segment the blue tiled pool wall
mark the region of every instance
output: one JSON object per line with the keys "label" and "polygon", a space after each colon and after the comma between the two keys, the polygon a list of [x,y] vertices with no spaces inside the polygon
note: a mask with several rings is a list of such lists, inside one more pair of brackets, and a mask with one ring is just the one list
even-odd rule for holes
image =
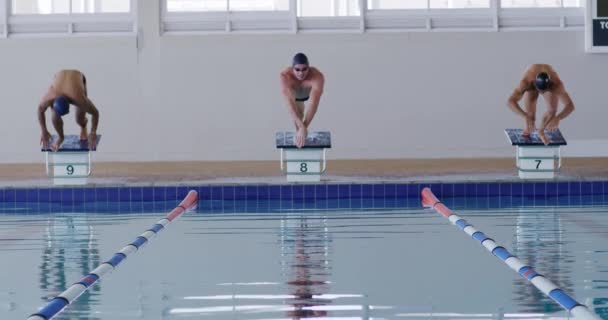
{"label": "blue tiled pool wall", "polygon": [[605,195],[608,190],[608,181],[569,181],[555,182],[542,182],[459,183],[403,184],[384,183],[372,184],[304,184],[282,185],[225,185],[203,186],[164,186],[144,187],[140,186],[118,187],[71,187],[16,189],[0,189],[0,209],[7,213],[13,209],[28,207],[39,212],[143,212],[172,210],[191,189],[199,192],[199,212],[255,212],[312,209],[347,209],[420,208],[420,191],[425,187],[430,187],[441,200],[452,208],[488,208],[555,205],[608,205],[608,199]]}

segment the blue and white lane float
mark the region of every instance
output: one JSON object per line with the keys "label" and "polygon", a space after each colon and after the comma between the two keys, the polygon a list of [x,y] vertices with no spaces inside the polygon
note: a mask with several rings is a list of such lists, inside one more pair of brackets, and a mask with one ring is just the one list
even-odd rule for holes
{"label": "blue and white lane float", "polygon": [[71,303],[106,274],[116,268],[126,257],[135,252],[164,228],[168,224],[183,213],[196,207],[198,200],[198,195],[196,191],[191,190],[178,206],[171,211],[167,216],[159,221],[139,236],[132,242],[113,255],[110,259],[100,265],[79,281],[70,286],[69,288],[54,298],[44,307],[37,312],[28,317],[27,320],[50,320],[60,313],[63,309]]}
{"label": "blue and white lane float", "polygon": [[452,212],[449,208],[439,201],[429,188],[424,188],[421,193],[422,197],[422,205],[433,209],[448,219],[453,224],[457,226],[464,232],[476,240],[491,253],[503,261],[513,270],[531,282],[538,289],[569,312],[575,319],[592,320],[602,320],[584,305],[579,303],[547,278],[533,270],[532,267],[528,266],[523,263],[516,257],[511,254],[503,247],[496,244],[494,240],[488,237],[482,232],[477,230],[465,220]]}

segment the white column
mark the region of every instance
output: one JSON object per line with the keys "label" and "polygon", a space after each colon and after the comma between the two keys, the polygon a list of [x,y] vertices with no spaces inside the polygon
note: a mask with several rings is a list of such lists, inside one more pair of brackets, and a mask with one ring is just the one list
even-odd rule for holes
{"label": "white column", "polygon": [[[137,89],[137,107],[143,109],[147,113],[160,113],[159,109],[162,104],[162,85],[160,77],[161,69],[160,22],[161,12],[161,0],[134,0],[136,7],[131,9],[137,12],[137,64],[136,68],[137,80],[136,91]],[[138,132],[154,132],[158,130],[158,123],[150,123],[146,121],[141,121],[137,126]],[[157,160],[159,155],[155,152],[151,160]],[[132,137],[134,139],[147,138],[147,134],[142,136]]]}

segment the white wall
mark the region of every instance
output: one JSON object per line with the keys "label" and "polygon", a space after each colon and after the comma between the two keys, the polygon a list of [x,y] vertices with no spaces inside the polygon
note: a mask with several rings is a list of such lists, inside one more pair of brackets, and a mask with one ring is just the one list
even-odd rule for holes
{"label": "white wall", "polygon": [[[553,64],[564,80],[578,109],[560,126],[570,144],[570,155],[608,155],[608,131],[606,127],[608,93],[605,74],[608,66],[608,56],[584,54],[583,31],[521,32],[448,32],[376,34],[223,35],[159,36],[155,34],[158,24],[152,19],[145,19],[139,41],[132,37],[0,39],[0,84],[4,113],[0,120],[0,162],[38,162],[42,159],[38,146],[40,132],[36,119],[36,104],[59,68],[79,68],[87,75],[90,96],[101,112],[99,132],[104,135],[96,159],[103,161],[190,160],[276,160],[278,156],[273,141],[275,131],[292,129],[292,123],[280,95],[278,73],[287,65],[295,52],[306,51],[312,64],[322,70],[326,77],[326,90],[311,130],[332,130],[334,147],[329,156],[335,159],[383,158],[506,157],[514,153],[503,132],[504,128],[521,126],[524,122],[506,107],[506,100],[528,64],[538,62]],[[146,17],[156,16],[158,8],[139,12]],[[67,132],[75,134],[77,129],[70,116]],[[541,101],[538,112],[546,110]]]}

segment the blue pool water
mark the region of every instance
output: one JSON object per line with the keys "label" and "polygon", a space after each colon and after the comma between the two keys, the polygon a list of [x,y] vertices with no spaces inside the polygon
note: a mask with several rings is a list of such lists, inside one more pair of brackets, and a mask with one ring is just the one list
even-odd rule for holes
{"label": "blue pool water", "polygon": [[[294,201],[209,200],[171,224],[147,245],[67,307],[56,319],[295,319],[310,318],[355,319],[534,319],[567,318],[567,314],[556,304],[438,214],[421,208],[418,199],[365,198]],[[16,202],[0,207],[0,251],[2,270],[0,274],[0,319],[24,319],[134,239],[176,205],[178,201],[136,202],[88,202],[68,209],[57,204]],[[441,199],[464,218],[602,317],[608,320],[608,197],[579,195],[574,197],[454,197]]]}

